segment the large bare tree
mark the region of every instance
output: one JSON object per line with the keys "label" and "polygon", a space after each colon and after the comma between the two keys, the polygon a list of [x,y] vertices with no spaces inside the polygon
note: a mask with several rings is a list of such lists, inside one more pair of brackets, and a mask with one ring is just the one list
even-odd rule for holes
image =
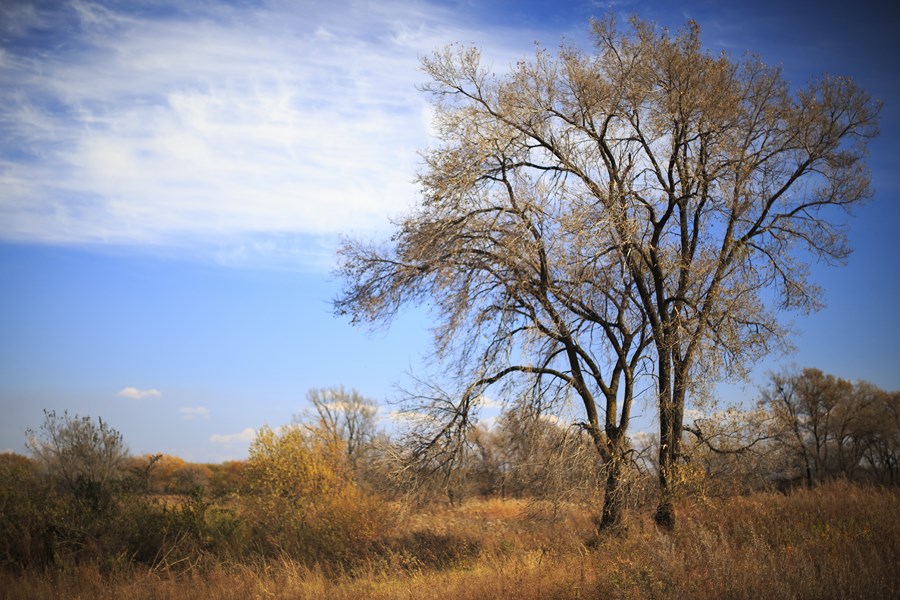
{"label": "large bare tree", "polygon": [[[436,389],[422,397],[431,412],[432,434],[421,439],[417,454],[460,447],[467,439],[466,430],[487,387],[517,381],[528,387],[533,401],[549,403],[551,398],[574,394],[584,408],[584,426],[609,469],[603,522],[608,526],[620,523],[619,477],[628,448],[627,434],[639,365],[649,341],[646,320],[634,298],[635,287],[622,277],[626,270],[606,231],[592,227],[598,217],[594,204],[560,172],[537,163],[532,140],[481,104],[445,91],[443,82],[457,66],[468,72],[491,104],[507,104],[507,87],[482,79],[475,50],[443,55],[424,63],[436,80],[430,89],[437,101],[437,118],[445,144],[426,155],[426,167],[421,177],[426,198],[414,213],[402,221],[391,243],[381,248],[348,240],[341,250],[341,267],[347,287],[336,303],[339,312],[350,312],[355,319],[387,320],[406,302],[433,301],[441,318],[435,332],[438,357],[454,365],[462,383],[460,394],[450,397]],[[503,108],[515,113],[515,105]]]}
{"label": "large bare tree", "polygon": [[701,48],[698,26],[692,22],[676,35],[635,18],[624,34],[610,18],[592,23],[597,48],[591,54],[566,46],[555,56],[542,49],[501,76],[482,65],[478,50],[452,46],[423,61],[441,145],[427,153],[420,179],[424,199],[384,246],[347,241],[339,253],[346,286],[335,307],[355,320],[389,321],[401,304],[431,301],[441,318],[435,333],[439,358],[456,358],[457,372],[470,378],[436,439],[465,420],[484,388],[508,378],[529,379],[537,393],[568,391],[582,401],[586,428],[609,467],[603,523],[616,524],[618,469],[627,453],[627,426],[644,358],[652,359],[652,380],[658,397],[660,502],[655,516],[662,525],[674,526],[673,493],[687,396],[718,377],[738,375],[787,334],[777,317],[780,309],[812,310],[820,306],[820,290],[808,280],[808,259],[842,262],[849,252],[839,214],[871,195],[864,160],[866,140],[876,134],[877,105],[849,79],[826,76],[793,93],[779,71],[752,57],[712,56]]}

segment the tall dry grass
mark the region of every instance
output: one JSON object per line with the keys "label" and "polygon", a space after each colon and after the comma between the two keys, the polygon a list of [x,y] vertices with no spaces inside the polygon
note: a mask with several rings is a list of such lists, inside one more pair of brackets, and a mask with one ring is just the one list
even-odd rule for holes
{"label": "tall dry grass", "polygon": [[241,562],[206,561],[183,573],[136,569],[101,575],[96,567],[84,566],[52,571],[0,575],[0,598],[164,599],[329,598],[343,599],[496,598],[546,599],[551,598],[900,598],[900,491],[868,488],[837,482],[812,490],[800,490],[789,496],[762,493],[707,502],[685,501],[679,506],[680,520],[675,533],[662,533],[643,515],[630,515],[628,532],[590,543],[584,535],[592,529],[590,508],[494,500],[474,501],[460,508],[440,508],[403,514],[399,531],[357,565],[342,572],[304,565],[289,559]]}

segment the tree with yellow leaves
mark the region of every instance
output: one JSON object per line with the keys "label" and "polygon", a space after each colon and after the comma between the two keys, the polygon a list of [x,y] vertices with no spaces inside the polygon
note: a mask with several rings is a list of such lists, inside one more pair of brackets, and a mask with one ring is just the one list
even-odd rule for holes
{"label": "tree with yellow leaves", "polygon": [[250,448],[250,457],[246,464],[243,499],[255,532],[263,546],[278,552],[286,551],[294,555],[306,555],[315,560],[342,560],[354,552],[364,552],[368,544],[379,538],[390,521],[385,506],[377,499],[362,492],[355,483],[344,442],[326,429],[291,425],[282,428],[277,432],[266,425],[260,430]]}

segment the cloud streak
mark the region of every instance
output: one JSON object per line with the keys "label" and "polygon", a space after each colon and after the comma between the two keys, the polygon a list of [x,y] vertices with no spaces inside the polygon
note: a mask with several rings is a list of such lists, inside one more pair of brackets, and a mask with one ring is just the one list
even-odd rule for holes
{"label": "cloud streak", "polygon": [[201,419],[208,420],[210,417],[210,409],[201,406],[196,407],[182,407],[177,410],[184,420],[192,420]]}
{"label": "cloud streak", "polygon": [[[426,4],[311,3],[299,9],[294,3],[266,2],[240,8],[189,2],[166,7],[151,3],[128,12],[123,6],[74,1],[53,9],[8,10],[6,16],[14,41],[0,56],[0,160],[0,236],[2,240],[62,244],[115,244],[164,247],[202,247],[214,259],[232,265],[272,258],[280,264],[299,262],[321,266],[338,232],[379,230],[414,201],[417,150],[428,143],[428,106],[414,85],[422,80],[417,58],[448,42],[474,38],[444,9]],[[54,31],[52,44],[32,33]]]}
{"label": "cloud streak", "polygon": [[148,389],[144,390],[133,387],[127,387],[117,392],[117,396],[137,400],[154,397],[161,397],[161,392],[156,389]]}
{"label": "cloud streak", "polygon": [[252,428],[246,428],[240,432],[229,434],[214,434],[209,437],[210,442],[227,446],[252,442],[256,437],[256,431]]}

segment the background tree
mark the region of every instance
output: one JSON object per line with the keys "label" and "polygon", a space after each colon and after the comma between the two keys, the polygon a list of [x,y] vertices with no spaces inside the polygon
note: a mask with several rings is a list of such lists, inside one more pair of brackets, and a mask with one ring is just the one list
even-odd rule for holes
{"label": "background tree", "polygon": [[590,436],[580,428],[568,426],[554,415],[542,414],[534,409],[534,405],[526,404],[504,411],[492,432],[493,444],[503,463],[503,484],[506,493],[516,497],[537,497],[555,501],[566,500],[593,500],[602,486],[602,462],[592,447]]}
{"label": "background tree", "polygon": [[211,493],[216,496],[226,496],[235,494],[239,492],[243,478],[243,472],[246,465],[246,461],[226,461],[219,464],[214,464],[208,465],[211,471],[209,484]]}
{"label": "background tree", "polygon": [[377,422],[378,405],[374,400],[364,397],[355,389],[347,391],[342,386],[330,388],[312,389],[307,393],[307,399],[313,409],[295,417],[294,422],[311,424],[318,431],[323,431],[339,440],[344,444],[351,467],[357,472],[361,470],[372,443],[378,433]]}
{"label": "background tree", "polygon": [[787,331],[777,320],[779,309],[813,310],[820,305],[820,291],[808,278],[807,258],[839,263],[849,254],[845,233],[836,217],[871,195],[864,160],[866,140],[875,135],[878,106],[849,79],[826,76],[793,93],[779,71],[752,57],[711,56],[701,48],[699,29],[693,21],[676,36],[635,18],[628,33],[619,33],[612,18],[593,23],[597,51],[592,55],[564,46],[556,58],[543,50],[499,77],[483,66],[476,49],[448,48],[423,61],[442,145],[425,155],[422,204],[400,223],[390,243],[382,248],[347,240],[340,252],[340,272],[347,284],[335,307],[357,320],[389,321],[401,304],[432,301],[442,318],[435,337],[438,359],[455,358],[459,375],[471,374],[432,440],[447,439],[448,427],[464,425],[483,388],[512,376],[527,376],[536,401],[574,391],[585,411],[584,427],[608,464],[604,521],[616,522],[617,465],[624,464],[631,404],[646,348],[651,347],[659,418],[659,524],[674,526],[673,485],[677,478],[686,399],[722,376],[742,376],[757,358],[783,342]]}
{"label": "background tree", "polygon": [[853,479],[870,478],[888,483],[896,482],[900,427],[898,416],[898,392],[888,393],[866,382],[851,383],[813,368],[806,368],[799,372],[790,370],[771,376],[770,385],[762,392],[762,402],[772,413],[778,424],[776,439],[794,471],[804,478],[809,486],[824,479],[839,478]]}
{"label": "background tree", "polygon": [[311,435],[305,428],[290,425],[277,432],[268,427],[261,428],[249,449],[250,455],[245,468],[246,492],[291,511],[299,513],[326,499],[329,495],[338,493],[350,483],[350,474],[342,443],[335,437]]}
{"label": "background tree", "polygon": [[534,412],[533,406],[527,404],[503,412],[498,420],[490,427],[480,424],[469,431],[466,467],[461,474],[460,486],[470,495],[544,499],[556,503],[568,501],[595,501],[601,488],[599,459],[588,434],[576,426],[566,426],[554,415],[543,415]]}
{"label": "background tree", "polygon": [[111,499],[111,486],[122,476],[128,451],[121,434],[99,418],[95,424],[90,417],[70,416],[67,411],[58,416],[55,411],[44,411],[44,422],[38,431],[29,429],[26,433],[26,445],[37,462],[54,484],[64,491],[89,504],[97,510]]}
{"label": "background tree", "polygon": [[376,499],[362,492],[355,483],[342,441],[327,432],[296,425],[281,428],[277,433],[268,427],[261,428],[250,448],[250,455],[243,469],[244,489],[241,500],[251,527],[253,539],[263,551],[279,557],[285,553],[317,561],[340,561],[355,553],[365,554],[373,543],[391,526],[392,520],[386,507]]}
{"label": "background tree", "polygon": [[876,480],[884,484],[897,485],[900,481],[900,391],[888,392],[876,389],[874,402],[868,405],[865,417],[859,433],[866,441],[862,451],[863,459]]}
{"label": "background tree", "polygon": [[780,422],[765,405],[748,410],[731,407],[724,410],[698,416],[684,426],[686,433],[682,451],[685,464],[680,475],[681,482],[691,493],[705,497],[745,494],[762,489],[767,489],[783,481],[784,457],[777,444],[780,431]]}

